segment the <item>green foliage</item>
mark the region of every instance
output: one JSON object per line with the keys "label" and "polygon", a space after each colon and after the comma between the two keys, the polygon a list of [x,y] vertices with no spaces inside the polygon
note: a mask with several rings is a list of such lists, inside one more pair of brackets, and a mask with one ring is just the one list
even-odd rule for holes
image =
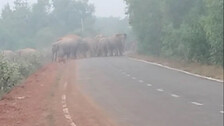
{"label": "green foliage", "polygon": [[159,1],[153,0],[144,0],[140,1],[134,0],[127,0],[127,2],[129,5],[129,10],[128,10],[130,21],[131,26],[132,24],[133,29],[137,35],[139,39],[139,47],[140,51],[147,53],[151,53],[158,56],[161,49],[162,42],[160,37],[162,33],[162,24],[161,13]]}
{"label": "green foliage", "polygon": [[156,0],[125,0],[128,6],[128,12],[130,19],[130,23],[139,40],[139,51],[144,53],[163,56],[174,57],[185,60],[209,64],[223,64],[223,0],[164,0],[160,1]]}
{"label": "green foliage", "polygon": [[11,63],[3,58],[3,56],[0,56],[0,94],[2,90],[3,91],[7,91],[16,84],[17,84],[21,77],[19,71],[19,66],[17,64],[13,63]]}
{"label": "green foliage", "polygon": [[210,52],[211,56],[210,59],[212,63],[219,64],[223,65],[223,0],[204,0],[206,4],[206,16],[203,17],[204,23],[203,21],[204,28],[206,32],[206,37],[211,47]]}
{"label": "green foliage", "polygon": [[47,57],[43,57],[43,56],[39,54],[34,54],[36,55],[25,56],[27,57],[21,57],[17,56],[15,57],[16,59],[15,61],[7,60],[1,54],[0,57],[0,97],[3,92],[7,92],[13,87],[18,84],[21,80],[27,77],[43,65],[44,61]]}

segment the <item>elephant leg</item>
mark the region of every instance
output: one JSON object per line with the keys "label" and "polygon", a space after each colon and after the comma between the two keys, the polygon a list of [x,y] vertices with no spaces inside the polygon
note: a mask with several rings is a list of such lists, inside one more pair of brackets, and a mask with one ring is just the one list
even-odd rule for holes
{"label": "elephant leg", "polygon": [[57,62],[57,53],[55,52],[53,59],[54,62]]}
{"label": "elephant leg", "polygon": [[121,47],[119,47],[117,48],[118,54],[118,56],[121,56],[122,55],[122,51]]}
{"label": "elephant leg", "polygon": [[110,49],[110,56],[113,56],[113,49]]}
{"label": "elephant leg", "polygon": [[97,52],[97,55],[99,58],[100,54],[100,48]]}
{"label": "elephant leg", "polygon": [[105,58],[106,54],[106,49],[104,48],[102,52],[102,56],[104,56]]}
{"label": "elephant leg", "polygon": [[53,60],[57,61],[58,54],[59,53],[55,52],[55,58],[54,56],[55,59]]}
{"label": "elephant leg", "polygon": [[122,48],[120,51],[120,56],[123,56],[124,50]]}
{"label": "elephant leg", "polygon": [[92,56],[94,57],[98,56],[96,48],[95,50],[94,48]]}
{"label": "elephant leg", "polygon": [[120,56],[121,54],[121,52],[119,48],[118,51],[118,55],[116,56]]}
{"label": "elephant leg", "polygon": [[115,51],[115,56],[118,56],[118,52],[116,48],[114,51]]}
{"label": "elephant leg", "polygon": [[54,55],[52,55],[52,62],[54,62]]}
{"label": "elephant leg", "polygon": [[78,58],[77,57],[77,51],[75,51],[74,54],[74,59]]}
{"label": "elephant leg", "polygon": [[116,54],[116,49],[113,49],[112,51],[112,55],[111,56],[117,55]]}
{"label": "elephant leg", "polygon": [[52,55],[52,62],[54,62],[54,52]]}
{"label": "elephant leg", "polygon": [[66,56],[66,60],[69,60],[69,54],[67,52]]}
{"label": "elephant leg", "polygon": [[104,55],[104,50],[102,49],[99,50],[99,55],[100,57]]}
{"label": "elephant leg", "polygon": [[108,55],[108,50],[109,49],[105,48],[105,57],[109,56]]}
{"label": "elephant leg", "polygon": [[52,62],[54,62],[56,58],[56,52],[53,52],[52,57]]}
{"label": "elephant leg", "polygon": [[87,52],[84,53],[84,58],[87,58]]}
{"label": "elephant leg", "polygon": [[121,51],[120,55],[123,56],[124,51],[121,50]]}

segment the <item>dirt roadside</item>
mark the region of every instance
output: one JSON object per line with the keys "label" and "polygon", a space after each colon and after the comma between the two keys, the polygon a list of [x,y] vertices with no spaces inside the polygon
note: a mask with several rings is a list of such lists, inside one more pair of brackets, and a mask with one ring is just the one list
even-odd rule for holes
{"label": "dirt roadside", "polygon": [[200,75],[217,79],[223,81],[223,67],[219,66],[211,65],[204,65],[197,63],[189,63],[181,61],[164,58],[160,58],[151,56],[149,56],[138,54],[132,54],[134,53],[126,55],[129,56],[131,58],[135,58],[145,60],[151,62],[157,63],[160,64],[174,68],[186,71],[192,73]]}
{"label": "dirt roadside", "polygon": [[103,112],[87,95],[83,94],[75,82],[76,78],[76,70],[75,61],[71,61],[65,64],[55,64],[57,63],[47,65],[29,77],[23,84],[19,86],[14,88],[10,93],[6,94],[0,102],[0,125],[3,126],[117,126],[117,124],[113,121],[109,119],[105,112]]}

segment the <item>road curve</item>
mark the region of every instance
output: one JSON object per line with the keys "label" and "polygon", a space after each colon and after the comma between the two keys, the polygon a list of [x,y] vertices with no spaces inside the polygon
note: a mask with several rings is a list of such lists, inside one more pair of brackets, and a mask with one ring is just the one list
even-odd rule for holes
{"label": "road curve", "polygon": [[126,57],[109,57],[105,58],[93,58],[77,60],[76,62],[77,66],[77,82],[81,87],[82,90],[86,93],[108,113],[123,126],[223,126],[223,84],[219,82],[209,80],[197,77],[180,72],[149,64],[132,60]]}

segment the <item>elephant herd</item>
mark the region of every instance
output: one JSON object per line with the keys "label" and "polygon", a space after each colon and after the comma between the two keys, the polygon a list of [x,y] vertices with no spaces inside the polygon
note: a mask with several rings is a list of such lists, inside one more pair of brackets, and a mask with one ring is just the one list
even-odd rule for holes
{"label": "elephant herd", "polygon": [[0,51],[0,55],[1,53],[4,57],[6,59],[10,61],[15,61],[16,58],[21,57],[28,57],[39,54],[37,50],[36,49],[28,48],[23,48],[25,49],[16,50],[18,51],[6,50]]}
{"label": "elephant herd", "polygon": [[125,34],[116,34],[112,36],[107,37],[102,35],[98,35],[94,37],[90,38],[83,38],[77,35],[73,34],[74,35],[68,35],[61,38],[52,44],[52,60],[55,61],[64,61],[67,59],[75,59],[79,57],[100,57],[115,56],[119,56],[123,55],[125,46],[125,41],[127,37],[127,35]]}

